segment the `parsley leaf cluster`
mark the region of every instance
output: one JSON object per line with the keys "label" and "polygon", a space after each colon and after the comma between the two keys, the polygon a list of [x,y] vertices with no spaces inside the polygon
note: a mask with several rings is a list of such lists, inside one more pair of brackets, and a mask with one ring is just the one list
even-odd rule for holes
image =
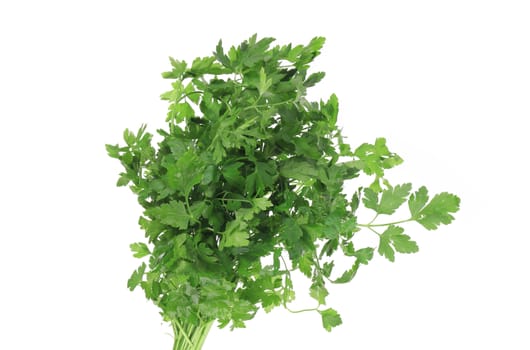
{"label": "parsley leaf cluster", "polygon": [[[377,138],[373,144],[365,143],[354,149],[345,142],[337,125],[339,102],[335,95],[324,101],[313,102],[306,98],[306,91],[324,78],[324,72],[309,73],[310,63],[319,55],[325,40],[321,37],[314,38],[306,45],[273,45],[274,38],[259,38],[255,35],[239,45],[225,50],[220,40],[211,56],[197,58],[191,63],[171,58],[171,69],[162,75],[171,81],[171,89],[160,96],[169,103],[166,129],[157,131],[162,140],[155,146],[144,124],[136,133],[125,129],[123,145],[106,145],[109,156],[118,159],[124,168],[117,181],[117,186],[130,186],[144,210],[139,222],[147,241],[130,244],[133,255],[143,261],[127,282],[131,291],[140,286],[148,299],[158,306],[164,319],[172,324],[181,348],[193,344],[200,348],[208,328],[216,320],[220,326],[243,327],[261,308],[268,312],[279,305],[288,308],[296,296],[291,273],[298,271],[311,280],[309,293],[318,306],[310,309],[320,313],[324,329],[329,330],[343,322],[335,309],[325,307],[329,283],[350,283],[361,266],[369,263],[375,252],[391,261],[395,260],[396,253],[415,253],[419,247],[404,230],[402,224],[415,221],[430,231],[450,223],[459,207],[459,197],[445,192],[430,197],[425,186],[415,191],[410,183],[392,186],[385,178],[385,171],[403,163],[398,155],[389,151],[384,138]],[[354,244],[355,235],[362,229],[373,231],[379,238],[377,247],[359,247]],[[344,193],[344,183],[356,178],[362,173],[372,178],[370,185],[360,187],[352,197]],[[376,222],[378,217],[392,215],[407,202],[411,217],[382,224]],[[361,205],[374,212],[375,219],[368,223],[358,223],[356,213]],[[334,260],[338,255],[352,260],[351,269],[336,272]]]}

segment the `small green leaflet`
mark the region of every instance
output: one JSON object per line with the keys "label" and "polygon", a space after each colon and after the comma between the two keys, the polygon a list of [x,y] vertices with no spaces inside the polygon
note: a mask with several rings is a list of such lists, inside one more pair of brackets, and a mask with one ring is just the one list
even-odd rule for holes
{"label": "small green leaflet", "polygon": [[337,312],[337,311],[331,308],[329,308],[325,310],[320,310],[318,311],[320,314],[322,318],[322,323],[324,328],[329,332],[333,329],[331,328],[338,326],[342,324],[342,320],[340,316]]}
{"label": "small green leaflet", "polygon": [[435,230],[442,224],[446,225],[451,223],[454,218],[450,213],[456,213],[459,209],[460,199],[455,195],[445,192],[436,194],[427,205],[428,197],[427,189],[425,187],[421,187],[415,194],[411,195],[409,202],[409,208],[413,219],[415,220],[429,230]]}
{"label": "small green leaflet", "polygon": [[320,305],[325,305],[326,301],[325,299],[329,294],[328,290],[325,288],[324,283],[322,280],[316,280],[318,281],[314,281],[310,288],[310,296],[316,300],[317,300]]}
{"label": "small green leaflet", "polygon": [[262,195],[266,192],[266,189],[270,188],[274,183],[276,179],[277,175],[276,169],[274,167],[270,162],[255,162],[255,171],[246,178],[245,189],[247,193],[253,195],[253,194]]}
{"label": "small green leaflet", "polygon": [[184,195],[189,195],[193,186],[200,183],[204,175],[204,167],[203,163],[193,150],[189,150],[178,158],[176,165],[177,172],[175,174],[175,182]]}
{"label": "small green leaflet", "polygon": [[185,206],[183,202],[173,200],[166,204],[162,204],[161,206],[157,207],[150,208],[145,211],[146,215],[154,218],[161,221],[164,224],[169,225],[176,228],[183,229],[187,228],[190,220],[190,216],[186,210]]}
{"label": "small green leaflet", "polygon": [[247,230],[247,225],[244,221],[237,219],[228,223],[224,232],[221,233],[222,239],[220,246],[221,250],[225,247],[241,247],[249,245],[249,234]]}
{"label": "small green leaflet", "polygon": [[259,82],[258,89],[260,96],[264,95],[271,86],[272,84],[272,79],[267,79],[264,68],[261,68],[259,76],[260,78]]}
{"label": "small green leaflet", "polygon": [[370,188],[364,189],[364,195],[363,202],[367,208],[373,209],[379,214],[383,214],[392,215],[406,200],[413,186],[409,183],[399,185],[383,190],[380,199],[378,194]]}
{"label": "small green leaflet", "polygon": [[395,251],[402,253],[416,253],[419,249],[416,242],[412,241],[408,235],[403,234],[404,229],[398,226],[390,225],[380,236],[378,251],[378,253],[388,259],[389,261],[394,262],[395,260]]}
{"label": "small green leaflet", "polygon": [[266,198],[253,198],[252,201],[254,207],[258,209],[258,211],[262,211],[272,206],[272,203]]}
{"label": "small green leaflet", "polygon": [[228,183],[229,184],[235,187],[243,186],[245,183],[245,179],[241,174],[240,170],[239,169],[243,166],[243,162],[234,162],[234,163],[227,165],[224,166],[222,170],[222,174],[224,178]]}
{"label": "small green leaflet", "polygon": [[136,270],[133,273],[129,279],[127,284],[128,288],[132,291],[142,282],[143,276],[146,268],[146,264],[142,262],[142,265]]}
{"label": "small green leaflet", "polygon": [[282,225],[280,228],[280,235],[285,241],[291,245],[294,244],[302,237],[303,233],[300,227],[294,219],[290,218],[285,218]]}
{"label": "small green leaflet", "polygon": [[403,161],[398,155],[389,151],[386,145],[386,138],[377,138],[374,144],[364,143],[355,150],[354,154],[358,159],[356,162],[356,166],[368,175],[375,175],[379,178],[384,176],[384,170],[394,167],[402,163]]}
{"label": "small green leaflet", "polygon": [[141,242],[139,243],[132,243],[130,246],[131,251],[135,254],[132,255],[137,258],[141,258],[146,256],[150,254],[150,251],[146,244]]}
{"label": "small green leaflet", "polygon": [[330,126],[334,126],[336,125],[339,108],[338,97],[334,94],[332,94],[328,102],[326,103],[322,103],[321,101],[321,106],[322,112],[327,119]]}
{"label": "small green leaflet", "polygon": [[368,248],[364,248],[357,250],[353,253],[353,257],[354,255],[359,263],[367,265],[372,258],[373,258],[373,255],[374,249],[369,247]]}
{"label": "small green leaflet", "polygon": [[428,201],[429,197],[428,196],[428,191],[425,186],[421,186],[415,193],[411,194],[411,195],[408,201],[408,205],[410,210],[411,216],[414,218],[418,217],[418,214]]}
{"label": "small green leaflet", "polygon": [[310,162],[310,161],[299,158],[290,158],[283,163],[280,168],[280,175],[289,178],[296,179],[302,181],[307,181],[313,179],[318,176],[319,172],[314,162]]}
{"label": "small green leaflet", "polygon": [[350,282],[355,276],[357,272],[360,265],[360,261],[358,259],[354,264],[351,269],[347,270],[338,278],[332,281],[333,283],[338,284],[342,284]]}

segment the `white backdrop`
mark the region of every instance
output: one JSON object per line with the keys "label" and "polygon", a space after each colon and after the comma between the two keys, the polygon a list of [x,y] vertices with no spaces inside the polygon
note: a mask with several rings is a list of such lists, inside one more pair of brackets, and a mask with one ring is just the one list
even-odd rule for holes
{"label": "white backdrop", "polygon": [[157,97],[170,86],[159,74],[169,68],[168,56],[187,59],[209,54],[221,37],[225,44],[236,44],[254,34],[276,37],[280,43],[306,43],[314,36],[327,36],[327,43],[313,70],[326,70],[327,77],[311,95],[318,99],[334,92],[340,97],[340,122],[353,145],[387,136],[390,148],[405,158],[405,163],[388,174],[394,182],[409,181],[435,192],[450,191],[462,196],[461,209],[454,224],[431,233],[413,225],[408,230],[421,246],[418,255],[399,256],[393,265],[379,256],[348,285],[333,289],[328,302],[342,313],[344,324],[331,333],[324,332],[317,314],[292,315],[281,310],[260,314],[243,330],[212,329],[204,349],[410,349],[529,349],[530,314],[528,201],[528,127],[523,124],[530,115],[530,9],[527,1],[498,0],[394,1],[195,1],[1,1],[0,2],[0,194],[0,349],[69,349],[171,349],[171,340],[154,307],[145,301],[141,292],[130,293],[125,282],[139,262],[131,257],[128,245],[144,236],[136,224],[140,210],[129,190],[115,187],[120,165],[105,155],[104,143],[119,143],[124,128],[136,129],[144,121],[152,132],[164,122],[166,104]]}

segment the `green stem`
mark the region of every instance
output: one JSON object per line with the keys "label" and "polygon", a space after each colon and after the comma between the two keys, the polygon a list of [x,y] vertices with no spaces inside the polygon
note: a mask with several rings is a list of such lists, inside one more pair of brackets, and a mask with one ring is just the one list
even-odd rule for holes
{"label": "green stem", "polygon": [[204,322],[201,321],[198,325],[196,325],[189,323],[182,323],[177,320],[172,320],[172,326],[174,333],[174,341],[173,350],[201,350],[204,343],[214,321]]}
{"label": "green stem", "polygon": [[367,224],[357,224],[357,226],[370,228],[371,227],[378,227],[394,225],[409,222],[414,221],[414,218],[409,218],[409,219],[392,222],[388,223],[380,224],[372,224],[371,222]]}

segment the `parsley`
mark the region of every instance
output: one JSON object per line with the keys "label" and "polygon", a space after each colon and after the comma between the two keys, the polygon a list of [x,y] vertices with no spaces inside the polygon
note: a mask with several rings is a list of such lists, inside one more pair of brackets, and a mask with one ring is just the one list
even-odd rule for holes
{"label": "parsley", "polygon": [[[306,91],[325,77],[323,72],[309,73],[309,65],[320,53],[325,38],[316,37],[307,45],[272,46],[273,38],[259,39],[256,35],[226,51],[220,40],[212,55],[195,59],[191,64],[171,58],[171,70],[161,75],[171,81],[171,89],[160,96],[169,103],[166,130],[157,130],[162,140],[156,145],[152,144],[153,135],[147,132],[145,124],[136,133],[125,129],[123,145],[107,145],[108,156],[119,160],[124,167],[116,185],[131,187],[144,211],[138,223],[145,232],[146,241],[131,244],[132,256],[144,260],[127,282],[131,290],[140,287],[147,298],[159,307],[164,320],[172,324],[175,335],[174,349],[200,349],[214,320],[221,326],[242,327],[261,309],[268,311],[280,305],[293,312],[315,311],[321,315],[323,327],[329,331],[343,322],[337,310],[325,307],[329,283],[348,283],[353,279],[361,266],[369,264],[375,252],[394,262],[397,253],[415,253],[418,247],[401,225],[415,221],[430,231],[453,221],[453,215],[459,208],[459,197],[445,192],[434,195],[430,201],[427,189],[422,187],[415,191],[410,183],[392,186],[385,177],[385,171],[403,163],[402,158],[390,151],[384,138],[352,148],[344,139],[336,125],[339,108],[338,98],[334,94],[326,101],[313,102],[306,99]],[[288,304],[296,298],[292,277],[293,271],[299,271],[311,281],[308,293],[315,301],[316,307],[293,311]],[[344,183],[358,177],[362,173],[372,178],[371,183],[364,185],[349,199],[343,191]],[[358,247],[354,244],[355,234],[362,229],[372,231],[379,239],[377,247]],[[407,202],[411,217],[377,224],[377,218],[393,214]],[[360,204],[374,212],[375,218],[369,223],[358,223],[356,214]],[[335,258],[341,255],[352,260],[351,267],[345,271],[335,271]]]}

